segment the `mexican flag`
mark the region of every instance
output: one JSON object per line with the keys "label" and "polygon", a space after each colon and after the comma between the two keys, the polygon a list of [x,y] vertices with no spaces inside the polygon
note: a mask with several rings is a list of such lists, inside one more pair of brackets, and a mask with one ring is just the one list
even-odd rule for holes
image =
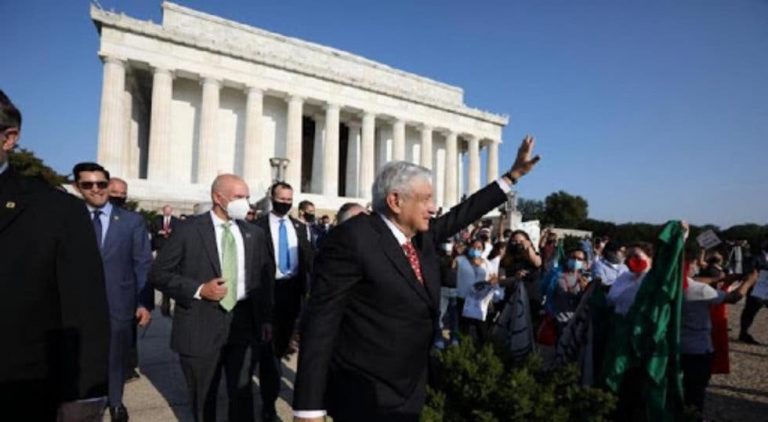
{"label": "mexican flag", "polygon": [[642,384],[642,401],[645,405],[645,418],[655,422],[680,420],[683,413],[683,393],[679,351],[681,318],[684,235],[680,221],[671,221],[666,224],[661,233],[651,268],[640,286],[633,304],[626,316],[615,315],[606,346],[603,370],[604,383],[613,393],[618,393],[625,375],[630,369],[639,374],[639,380]]}

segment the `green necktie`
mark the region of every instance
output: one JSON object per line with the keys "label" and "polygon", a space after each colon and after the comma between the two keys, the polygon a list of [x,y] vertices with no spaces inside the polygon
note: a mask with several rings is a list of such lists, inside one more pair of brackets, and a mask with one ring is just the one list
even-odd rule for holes
{"label": "green necktie", "polygon": [[223,232],[221,240],[221,254],[222,276],[225,280],[225,284],[228,290],[226,296],[219,302],[225,310],[230,311],[234,308],[237,300],[237,252],[235,238],[230,228],[231,222],[222,223]]}

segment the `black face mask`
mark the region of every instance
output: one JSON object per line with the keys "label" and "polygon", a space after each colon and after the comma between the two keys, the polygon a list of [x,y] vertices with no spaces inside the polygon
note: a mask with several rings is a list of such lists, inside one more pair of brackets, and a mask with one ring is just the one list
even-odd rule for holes
{"label": "black face mask", "polygon": [[304,216],[305,221],[310,224],[315,222],[316,218],[315,214],[309,213],[305,213]]}
{"label": "black face mask", "polygon": [[604,251],[603,255],[606,260],[611,263],[615,265],[621,264],[622,262],[621,258],[616,252],[612,251]]}
{"label": "black face mask", "polygon": [[127,199],[126,197],[121,197],[109,196],[109,201],[113,206],[124,207],[125,203],[126,203]]}
{"label": "black face mask", "polygon": [[516,255],[520,255],[521,254],[525,251],[525,247],[523,244],[519,243],[514,243],[510,245],[512,253]]}
{"label": "black face mask", "polygon": [[288,212],[292,207],[292,203],[287,203],[272,201],[272,207],[275,214],[280,215],[282,216],[287,214]]}

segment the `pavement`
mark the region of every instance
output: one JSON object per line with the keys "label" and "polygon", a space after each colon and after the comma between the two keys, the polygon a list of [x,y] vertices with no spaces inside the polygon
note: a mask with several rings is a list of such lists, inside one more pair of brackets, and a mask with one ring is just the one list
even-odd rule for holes
{"label": "pavement", "polygon": [[[705,417],[712,421],[736,421],[741,422],[768,421],[768,310],[762,310],[757,316],[751,330],[754,337],[764,345],[748,345],[738,342],[739,318],[743,306],[743,302],[729,307],[731,373],[727,375],[713,375],[705,406]],[[132,421],[143,422],[193,421],[184,380],[180,368],[177,355],[170,350],[169,344],[171,320],[160,315],[159,311],[154,311],[151,325],[147,330],[139,329],[139,350],[141,378],[126,385],[124,400]],[[289,361],[283,361],[283,388],[276,407],[281,420],[290,421],[292,417],[290,406],[296,367],[296,355]],[[219,389],[218,416],[220,421],[226,421],[226,393],[223,382]],[[256,384],[254,389],[257,417],[261,407],[258,385],[258,379],[254,377]],[[104,420],[110,420],[107,412]]]}

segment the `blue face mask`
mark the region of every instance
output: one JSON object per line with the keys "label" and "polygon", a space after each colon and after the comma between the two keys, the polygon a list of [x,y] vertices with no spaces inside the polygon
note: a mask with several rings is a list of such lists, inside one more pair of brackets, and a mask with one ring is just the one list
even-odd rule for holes
{"label": "blue face mask", "polygon": [[481,251],[480,251],[476,249],[470,249],[468,252],[469,257],[473,259],[480,258],[481,256]]}
{"label": "blue face mask", "polygon": [[580,260],[574,259],[572,258],[567,261],[567,267],[569,271],[578,271],[583,269],[583,262]]}

